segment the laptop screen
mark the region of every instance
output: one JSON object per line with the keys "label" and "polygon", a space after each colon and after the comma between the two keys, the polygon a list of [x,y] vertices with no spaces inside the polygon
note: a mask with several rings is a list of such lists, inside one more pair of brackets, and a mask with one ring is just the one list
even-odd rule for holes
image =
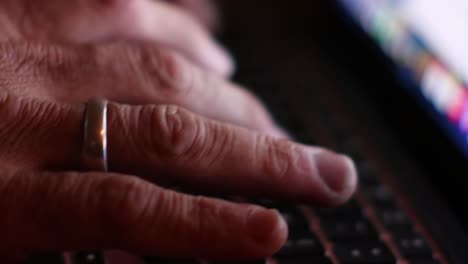
{"label": "laptop screen", "polygon": [[468,0],[339,0],[345,8],[371,38],[375,40],[387,56],[391,58],[395,65],[400,79],[408,84],[413,94],[426,106],[435,119],[459,147],[468,156],[468,27]]}

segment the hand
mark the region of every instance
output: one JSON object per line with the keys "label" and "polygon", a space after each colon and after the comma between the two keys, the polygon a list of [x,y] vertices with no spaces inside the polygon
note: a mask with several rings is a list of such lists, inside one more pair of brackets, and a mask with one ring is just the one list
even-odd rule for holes
{"label": "hand", "polygon": [[[2,173],[0,177],[0,234],[0,257],[9,258],[39,251],[91,249],[119,249],[150,255],[188,257],[227,258],[255,258],[271,255],[284,243],[288,229],[278,213],[254,205],[240,204],[204,197],[192,196],[166,189],[174,186],[202,191],[209,190],[227,194],[264,196],[317,205],[339,205],[350,197],[356,186],[356,173],[349,158],[315,147],[305,146],[267,135],[280,133],[260,103],[247,91],[195,66],[183,57],[169,50],[152,46],[119,44],[73,47],[15,43],[0,45],[0,166]],[[95,95],[135,106],[110,103],[108,117],[109,168],[115,173],[79,173],[84,107],[82,103]],[[159,105],[137,106],[151,102]]]}
{"label": "hand", "polygon": [[231,75],[234,67],[230,55],[219,45],[213,40],[208,29],[215,29],[219,24],[215,6],[208,0],[167,0],[163,1],[151,0],[44,0],[40,1],[18,0],[5,0],[0,2],[0,41],[16,41],[20,40],[88,44],[122,40],[141,41],[153,43],[172,48],[203,68],[223,76]]}
{"label": "hand", "polygon": [[[173,256],[241,258],[272,255],[285,240],[287,231],[284,222],[276,212],[251,205],[237,204],[205,197],[191,196],[168,190],[172,187],[190,188],[197,191],[214,190],[228,194],[264,196],[322,205],[336,205],[346,200],[355,190],[356,176],[352,163],[348,158],[317,148],[299,145],[280,138],[285,135],[273,122],[260,102],[246,90],[222,79],[232,70],[232,63],[226,54],[211,38],[204,27],[180,9],[166,3],[146,0],[106,0],[44,1],[8,0],[0,2],[0,29],[4,40],[19,41],[11,44],[0,44],[0,151],[0,211],[5,212],[0,220],[0,259],[12,259],[32,252],[89,249],[122,249],[150,255]],[[129,105],[111,104],[109,111],[109,165],[113,173],[78,173],[81,145],[84,102],[93,97],[104,97]],[[91,46],[53,46],[49,42],[72,43],[100,43],[115,40],[149,41],[160,45],[102,44]],[[160,46],[165,46],[180,52],[182,56]]]}

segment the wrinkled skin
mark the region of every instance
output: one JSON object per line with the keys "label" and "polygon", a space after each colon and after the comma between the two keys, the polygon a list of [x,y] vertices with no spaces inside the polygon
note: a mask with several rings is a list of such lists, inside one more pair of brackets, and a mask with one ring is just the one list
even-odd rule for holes
{"label": "wrinkled skin", "polygon": [[[234,203],[202,196],[194,196],[175,191],[173,187],[234,195],[254,195],[327,206],[342,204],[351,196],[356,186],[356,175],[353,163],[349,158],[318,147],[301,145],[288,140],[286,134],[276,126],[261,102],[245,89],[227,80],[233,66],[230,56],[214,41],[209,32],[218,23],[210,1],[88,0],[46,0],[42,1],[6,0],[0,3],[0,167],[0,234],[0,261],[4,263],[16,261],[34,252],[91,249],[118,249],[150,255],[188,257],[241,258],[256,258],[270,255],[280,248],[287,236],[287,226],[278,213],[258,206]],[[108,119],[109,173],[80,172],[80,157],[85,101],[96,97],[107,98],[113,101],[109,106]]]}

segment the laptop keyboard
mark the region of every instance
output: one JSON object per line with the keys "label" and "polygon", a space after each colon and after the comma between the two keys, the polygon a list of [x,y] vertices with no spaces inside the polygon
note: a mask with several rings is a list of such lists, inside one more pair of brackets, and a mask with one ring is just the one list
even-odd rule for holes
{"label": "laptop keyboard", "polygon": [[[433,251],[423,236],[419,233],[409,217],[399,206],[391,190],[385,185],[381,184],[375,175],[377,171],[371,171],[371,167],[365,164],[368,160],[362,159],[358,166],[361,182],[359,191],[356,197],[343,206],[336,208],[313,208],[306,206],[299,206],[263,199],[250,199],[249,202],[278,210],[287,222],[289,230],[289,237],[282,249],[270,258],[260,260],[235,263],[256,264],[326,264],[330,263],[351,264],[393,264],[398,263],[421,264],[435,264],[442,263],[434,258]],[[146,257],[143,261],[147,264],[216,264],[221,262],[202,261],[190,259],[165,259],[153,257]],[[74,262],[78,264],[104,264],[105,262],[101,254],[97,253],[75,255]]]}
{"label": "laptop keyboard", "polygon": [[[266,36],[258,37],[250,36],[254,45],[250,46],[243,42],[246,38],[229,39],[240,65],[247,65],[248,68],[240,68],[238,79],[249,87],[256,87],[255,92],[260,95],[273,111],[282,125],[293,133],[295,139],[306,144],[323,145],[349,155],[356,161],[360,187],[355,197],[345,205],[334,209],[314,208],[257,198],[248,201],[270,208],[275,208],[280,212],[288,223],[289,235],[287,242],[281,250],[270,258],[253,261],[241,262],[247,264],[383,264],[444,264],[433,243],[429,243],[427,234],[402,207],[402,199],[389,186],[381,182],[381,175],[388,172],[381,169],[376,162],[348,132],[343,123],[352,122],[333,111],[348,111],[333,99],[334,95],[330,96],[318,84],[316,89],[305,95],[288,93],[283,87],[290,87],[299,90],[311,90],[309,85],[317,82],[309,75],[315,70],[321,72],[316,66],[307,64],[306,56],[310,53],[311,47],[307,45],[294,45],[295,36],[283,42],[288,46],[282,47],[281,39]],[[187,259],[166,259],[151,257],[143,257],[144,262],[148,264],[173,264],[220,263]],[[89,253],[75,256],[74,264],[105,264],[100,253]],[[63,263],[55,256],[42,256],[47,262],[31,261],[26,263]],[[308,69],[310,72],[297,72],[298,67]],[[275,43],[275,48],[270,47],[270,43]]]}

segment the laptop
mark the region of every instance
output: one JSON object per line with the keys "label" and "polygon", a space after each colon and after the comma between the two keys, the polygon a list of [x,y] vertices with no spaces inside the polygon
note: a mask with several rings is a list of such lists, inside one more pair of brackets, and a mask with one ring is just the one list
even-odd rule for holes
{"label": "laptop", "polygon": [[[296,264],[326,264],[429,264],[468,263],[468,226],[464,179],[468,172],[468,32],[465,27],[468,23],[468,2],[460,0],[347,0],[300,1],[259,0],[255,1],[220,1],[225,19],[225,28],[221,39],[237,58],[238,68],[235,80],[251,88],[267,105],[277,120],[298,142],[324,146],[351,156],[357,164],[360,186],[354,198],[346,204],[334,209],[318,208],[265,199],[261,197],[247,197],[248,201],[279,210],[287,220],[290,231],[288,241],[280,251],[269,258],[249,261],[245,263]],[[79,252],[67,254],[47,254],[33,257],[25,263],[113,264],[118,263],[177,264],[211,263],[211,260],[169,259],[129,255],[122,253]]]}

